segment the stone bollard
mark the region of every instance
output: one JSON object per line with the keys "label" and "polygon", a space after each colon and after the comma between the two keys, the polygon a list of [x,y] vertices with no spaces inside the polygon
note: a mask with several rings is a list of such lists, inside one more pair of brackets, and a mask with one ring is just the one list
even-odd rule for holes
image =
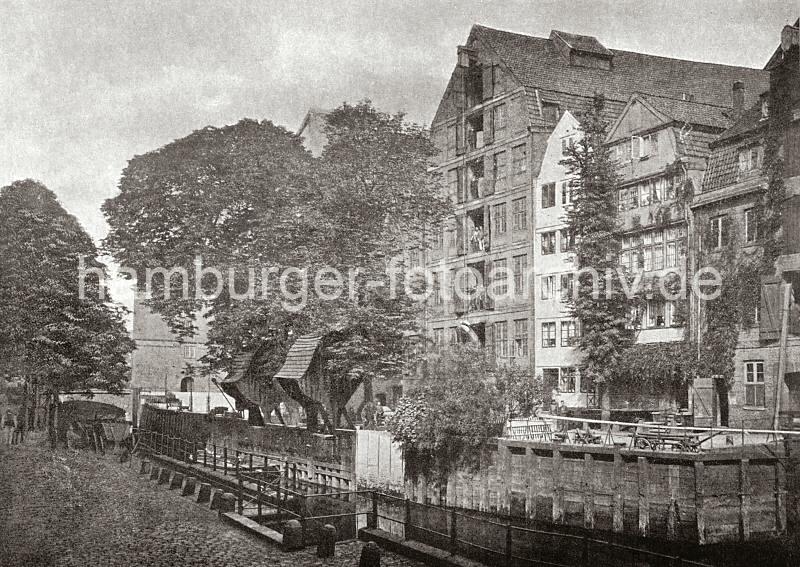
{"label": "stone bollard", "polygon": [[150,471],[150,467],[151,465],[150,461],[146,460],[142,460],[141,463],[140,474],[148,474]]}
{"label": "stone bollard", "polygon": [[177,489],[182,488],[184,478],[183,474],[179,472],[175,472],[172,476],[169,487],[171,489]]}
{"label": "stone bollard", "polygon": [[297,520],[293,519],[288,521],[284,526],[283,533],[283,546],[288,551],[294,551],[303,549],[304,545],[303,538],[303,529],[301,523]]}
{"label": "stone bollard", "polygon": [[376,542],[367,542],[365,546],[362,548],[359,563],[359,567],[380,567],[380,548]]}
{"label": "stone bollard", "polygon": [[158,478],[158,484],[160,485],[169,483],[171,471],[168,468],[164,467],[163,469],[162,467],[160,474]]}
{"label": "stone bollard", "polygon": [[186,477],[181,494],[183,496],[195,495],[194,494],[196,486],[196,478],[190,476]]}
{"label": "stone bollard", "polygon": [[321,558],[333,557],[335,552],[335,545],[337,538],[337,533],[336,529],[333,525],[327,524],[320,529],[319,535],[319,539],[317,547],[317,556]]}
{"label": "stone bollard", "polygon": [[237,497],[232,493],[223,493],[219,500],[218,509],[219,516],[226,513],[231,513],[236,511]]}
{"label": "stone bollard", "polygon": [[201,483],[199,489],[197,499],[197,503],[205,503],[209,502],[211,495],[211,487],[209,483]]}
{"label": "stone bollard", "polygon": [[219,510],[221,500],[224,493],[220,490],[215,490],[211,498],[210,509],[213,510]]}
{"label": "stone bollard", "polygon": [[150,480],[157,480],[159,477],[160,471],[159,467],[155,466],[152,466],[150,472]]}

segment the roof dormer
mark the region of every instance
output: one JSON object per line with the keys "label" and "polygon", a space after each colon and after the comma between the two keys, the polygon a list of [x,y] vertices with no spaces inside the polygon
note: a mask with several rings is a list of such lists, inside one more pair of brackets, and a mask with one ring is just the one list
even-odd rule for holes
{"label": "roof dormer", "polygon": [[549,39],[564,58],[573,66],[577,66],[611,70],[613,63],[613,52],[602,45],[595,37],[568,33],[552,29]]}

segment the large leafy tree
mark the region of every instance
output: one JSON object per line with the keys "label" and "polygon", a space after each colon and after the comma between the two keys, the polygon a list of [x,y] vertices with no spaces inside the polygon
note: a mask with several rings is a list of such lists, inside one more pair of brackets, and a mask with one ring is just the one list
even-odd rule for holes
{"label": "large leafy tree", "polygon": [[133,347],[124,325],[122,308],[112,305],[99,277],[91,274],[80,280],[79,267],[81,260],[86,269],[104,269],[97,259],[97,251],[91,239],[75,218],[63,209],[52,192],[34,180],[17,181],[0,189],[0,321],[0,359],[28,384],[49,397],[53,409],[57,408],[59,392],[96,389],[118,393],[130,377],[127,356]]}
{"label": "large leafy tree", "polygon": [[620,242],[616,235],[618,228],[616,197],[618,178],[615,164],[605,143],[609,124],[604,118],[605,99],[600,95],[595,95],[590,108],[581,119],[582,139],[569,149],[565,163],[572,177],[572,202],[567,214],[567,222],[576,239],[575,267],[580,271],[577,278],[576,295],[572,302],[572,314],[580,321],[581,329],[578,345],[583,354],[582,373],[595,381],[605,392],[609,383],[619,374],[618,367],[625,350],[632,343],[632,333],[626,328],[628,305],[618,273]]}
{"label": "large leafy tree", "polygon": [[[369,381],[402,370],[405,350],[416,320],[416,303],[385,284],[387,263],[411,243],[424,244],[425,230],[447,212],[436,178],[427,170],[435,150],[423,129],[404,120],[402,115],[387,115],[367,102],[339,107],[328,116],[328,144],[320,160],[310,157],[295,135],[270,123],[245,120],[223,128],[207,128],[131,161],[122,177],[119,194],[103,206],[112,229],[106,245],[122,264],[137,269],[182,266],[190,272],[190,291],[194,289],[192,261],[200,253],[205,264],[233,274],[211,299],[157,299],[152,304],[183,332],[191,314],[204,306],[211,319],[210,346],[212,363],[223,367],[233,354],[270,341],[275,347],[264,360],[266,374],[277,368],[291,342],[284,339],[288,328],[296,335],[334,331],[337,338],[328,349],[328,371],[335,379]],[[344,276],[342,296],[332,299],[337,286],[321,269],[331,267]],[[208,293],[215,285],[214,278],[205,278],[202,287]],[[172,278],[172,291],[180,292],[180,278]],[[326,298],[314,290],[316,274],[323,276],[317,283]],[[253,293],[241,298],[251,282]],[[360,275],[353,278],[349,269],[359,269]],[[277,275],[290,268],[282,282]],[[380,280],[384,285],[368,284]]]}

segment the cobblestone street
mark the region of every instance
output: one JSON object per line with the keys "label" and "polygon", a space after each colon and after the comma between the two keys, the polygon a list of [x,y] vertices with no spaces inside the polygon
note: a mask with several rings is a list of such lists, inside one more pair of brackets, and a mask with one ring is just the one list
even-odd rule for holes
{"label": "cobblestone street", "polygon": [[[216,513],[166,488],[137,475],[138,461],[131,467],[119,463],[115,455],[99,456],[87,451],[51,451],[35,441],[30,441],[27,446],[0,449],[0,567],[74,566],[78,567],[109,566],[279,566],[294,567],[318,565],[357,566],[362,542],[354,542],[337,545],[335,558],[318,560],[313,547],[297,553],[287,553],[254,539],[219,521]],[[413,567],[421,564],[384,552],[381,564],[390,567]]]}

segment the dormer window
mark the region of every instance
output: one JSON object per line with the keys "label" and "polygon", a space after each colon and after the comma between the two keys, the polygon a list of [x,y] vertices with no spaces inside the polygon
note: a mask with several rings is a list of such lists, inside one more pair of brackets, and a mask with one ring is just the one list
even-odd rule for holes
{"label": "dormer window", "polygon": [[560,109],[558,103],[544,102],[542,104],[542,117],[546,123],[555,125],[557,123],[560,116]]}
{"label": "dormer window", "polygon": [[762,95],[760,103],[761,111],[761,119],[763,120],[769,118],[769,99],[767,95]]}
{"label": "dormer window", "polygon": [[739,172],[740,176],[754,170],[761,169],[763,162],[763,145],[755,145],[749,147],[743,148],[739,150],[738,160]]}

